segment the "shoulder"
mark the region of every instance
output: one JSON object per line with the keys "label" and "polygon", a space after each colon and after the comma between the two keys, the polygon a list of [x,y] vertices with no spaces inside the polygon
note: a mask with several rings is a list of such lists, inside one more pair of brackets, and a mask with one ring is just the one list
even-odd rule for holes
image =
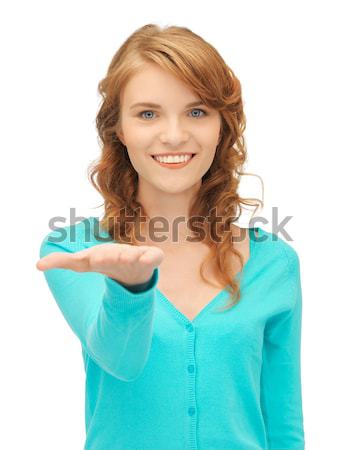
{"label": "shoulder", "polygon": [[268,263],[274,265],[281,270],[286,268],[288,272],[298,271],[300,262],[298,253],[292,240],[288,240],[281,235],[268,231],[261,227],[255,227],[257,234],[255,240],[255,245],[259,247],[260,253]]}
{"label": "shoulder", "polygon": [[40,256],[41,258],[51,252],[56,251],[76,252],[92,246],[110,241],[108,234],[104,232],[100,228],[99,220],[96,217],[90,216],[75,224],[58,227],[55,228],[46,234],[40,244]]}

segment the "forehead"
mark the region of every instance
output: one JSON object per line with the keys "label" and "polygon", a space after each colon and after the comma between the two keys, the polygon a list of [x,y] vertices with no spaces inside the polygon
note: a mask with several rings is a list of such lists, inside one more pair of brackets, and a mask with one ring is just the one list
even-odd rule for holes
{"label": "forehead", "polygon": [[147,64],[131,77],[124,88],[121,93],[121,100],[124,105],[129,108],[135,103],[146,102],[157,104],[159,105],[180,100],[185,105],[191,102],[200,101],[198,95],[187,85],[181,80],[169,72],[155,64]]}

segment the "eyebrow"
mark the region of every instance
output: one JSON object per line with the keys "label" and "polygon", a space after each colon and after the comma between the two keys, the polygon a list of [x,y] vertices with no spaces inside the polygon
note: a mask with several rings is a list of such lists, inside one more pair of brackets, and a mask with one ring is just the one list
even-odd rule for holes
{"label": "eyebrow", "polygon": [[[149,102],[139,102],[141,103],[136,103],[132,105],[131,105],[130,109],[132,109],[139,106],[146,107],[150,107],[158,109],[162,108],[161,107],[161,105],[155,103]],[[186,107],[190,107],[195,106],[206,105],[201,101],[194,101],[196,102],[192,102],[186,105]]]}

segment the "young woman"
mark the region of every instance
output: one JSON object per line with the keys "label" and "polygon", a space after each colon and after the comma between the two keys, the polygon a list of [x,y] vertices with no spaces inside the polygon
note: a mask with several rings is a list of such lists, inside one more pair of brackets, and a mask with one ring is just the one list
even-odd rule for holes
{"label": "young woman", "polygon": [[91,169],[91,181],[104,198],[105,213],[101,221],[91,216],[78,223],[48,233],[42,243],[37,268],[43,271],[50,289],[67,322],[80,340],[86,375],[86,450],[304,450],[300,357],[302,295],[298,254],[288,243],[260,227],[244,229],[233,223],[241,216],[241,204],[251,204],[237,193],[246,153],[243,136],[245,124],[240,84],[233,72],[212,46],[187,28],[172,26],[163,29],[150,23],[132,34],[113,57],[106,76],[98,85],[103,101],[97,116],[97,128],[103,146],[101,157]]}

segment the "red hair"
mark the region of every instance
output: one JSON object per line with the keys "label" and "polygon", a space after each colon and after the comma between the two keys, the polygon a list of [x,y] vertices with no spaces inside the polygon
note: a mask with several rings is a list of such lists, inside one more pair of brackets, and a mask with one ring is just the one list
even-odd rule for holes
{"label": "red hair", "polygon": [[147,24],[134,32],[123,44],[112,58],[105,78],[100,81],[98,87],[102,100],[96,119],[97,130],[102,146],[102,152],[100,158],[89,166],[89,176],[92,184],[104,199],[104,215],[100,222],[100,226],[119,242],[136,244],[134,233],[135,225],[133,221],[125,224],[125,220],[118,220],[120,210],[125,210],[127,216],[133,216],[137,222],[140,215],[147,217],[146,211],[136,198],[138,183],[138,176],[130,161],[127,152],[117,135],[120,125],[120,93],[124,88],[129,79],[147,63],[155,63],[183,81],[195,92],[206,105],[220,112],[221,118],[221,138],[212,165],[203,177],[200,189],[190,209],[190,217],[195,216],[208,217],[211,209],[216,207],[216,215],[224,219],[216,228],[216,234],[220,236],[220,242],[212,241],[210,229],[215,225],[206,221],[203,225],[205,233],[204,242],[210,249],[208,256],[202,264],[200,270],[201,278],[213,285],[204,275],[204,265],[210,260],[216,264],[218,281],[231,293],[232,301],[228,308],[240,300],[241,296],[239,280],[234,277],[230,263],[232,254],[238,256],[242,269],[243,265],[242,255],[233,246],[231,224],[241,216],[241,204],[257,207],[263,204],[262,200],[241,198],[237,192],[241,175],[250,175],[242,172],[247,153],[243,134],[246,124],[242,99],[240,82],[213,46],[186,27],[170,26],[162,28],[154,24]]}

